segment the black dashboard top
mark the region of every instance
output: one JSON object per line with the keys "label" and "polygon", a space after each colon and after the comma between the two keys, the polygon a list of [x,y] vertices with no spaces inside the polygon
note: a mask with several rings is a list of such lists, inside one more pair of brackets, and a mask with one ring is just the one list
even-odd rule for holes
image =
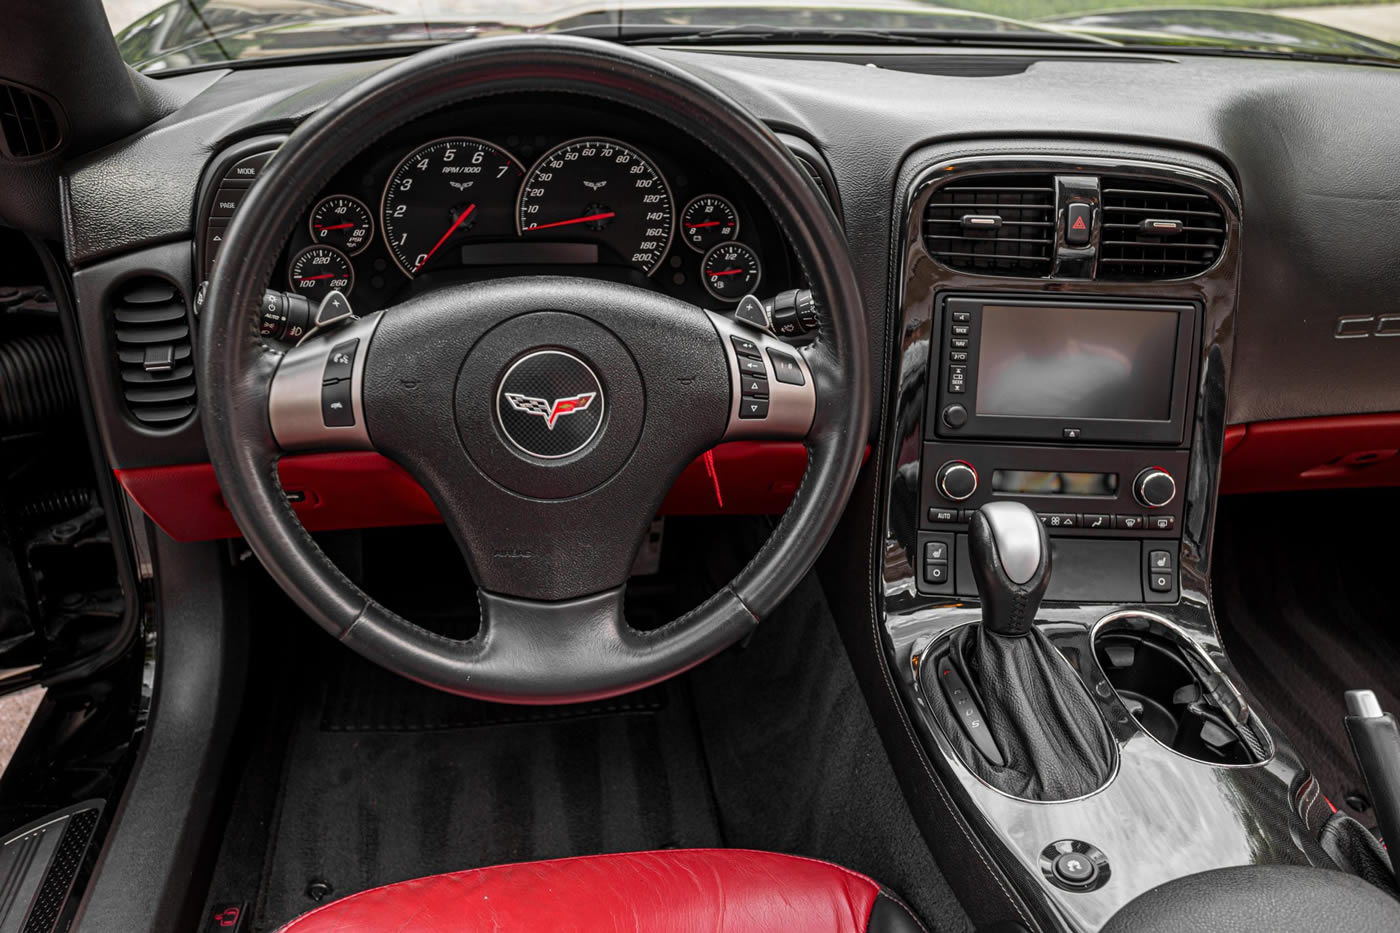
{"label": "black dashboard top", "polygon": [[[928,145],[971,155],[988,150],[1072,152],[1078,142],[1102,152],[1148,146],[1171,150],[1179,160],[1217,166],[1241,191],[1244,235],[1229,418],[1231,422],[1400,409],[1400,389],[1388,340],[1333,339],[1340,315],[1396,313],[1400,276],[1400,174],[1392,169],[1400,73],[1382,68],[1192,56],[1062,55],[1047,52],[1013,73],[940,74],[938,52],[919,57],[916,71],[907,50],[844,50],[835,62],[829,50],[776,48],[654,52],[733,95],[776,130],[810,140],[831,167],[872,326],[872,353],[879,364],[887,349],[903,194],[896,185],[909,155]],[[282,133],[383,63],[275,66],[170,78],[169,91],[187,99],[183,107],[146,132],[74,161],[65,176],[65,234],[69,260],[80,269],[143,246],[191,239],[199,182],[211,155],[229,144],[260,134]]]}

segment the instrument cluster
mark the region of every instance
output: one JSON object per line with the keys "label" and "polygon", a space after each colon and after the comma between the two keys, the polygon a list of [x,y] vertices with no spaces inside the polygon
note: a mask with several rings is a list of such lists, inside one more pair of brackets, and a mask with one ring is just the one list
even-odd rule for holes
{"label": "instrument cluster", "polygon": [[554,274],[606,277],[653,288],[716,311],[732,307],[746,294],[801,286],[787,246],[772,219],[745,182],[696,141],[665,125],[576,102],[507,107],[496,103],[420,121],[390,135],[351,161],[316,200],[291,238],[277,287],[318,302],[333,290],[346,294],[359,314],[375,310],[437,285],[505,275]]}

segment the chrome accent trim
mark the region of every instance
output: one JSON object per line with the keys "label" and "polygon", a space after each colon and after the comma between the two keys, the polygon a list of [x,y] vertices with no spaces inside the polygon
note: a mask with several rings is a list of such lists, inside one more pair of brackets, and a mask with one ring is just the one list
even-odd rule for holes
{"label": "chrome accent trim", "polygon": [[1382,718],[1384,713],[1374,692],[1368,689],[1346,690],[1345,697],[1346,707],[1349,716],[1369,719]]}
{"label": "chrome accent trim", "polygon": [[[722,441],[749,438],[786,439],[801,440],[807,436],[815,419],[816,399],[815,384],[811,370],[799,349],[764,332],[707,310],[706,314],[717,332],[729,365],[731,397],[728,425]],[[765,419],[739,419],[742,374],[731,335],[754,342],[760,348],[769,385],[769,413]],[[796,360],[805,380],[801,386],[778,382],[774,376],[768,356],[769,349],[776,350]]]}
{"label": "chrome accent trim", "polygon": [[[379,311],[332,330],[320,333],[314,340],[300,344],[284,354],[272,379],[268,397],[268,416],[274,437],[283,451],[325,449],[374,449],[366,428],[363,403],[364,371],[372,337],[385,312]],[[352,370],[351,393],[355,425],[329,428],[324,424],[321,407],[324,372],[329,354],[334,346],[352,339],[360,340]]]}

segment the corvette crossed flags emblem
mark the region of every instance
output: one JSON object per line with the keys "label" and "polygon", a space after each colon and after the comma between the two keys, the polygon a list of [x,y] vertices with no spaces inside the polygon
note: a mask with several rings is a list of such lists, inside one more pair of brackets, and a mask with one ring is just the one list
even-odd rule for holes
{"label": "corvette crossed flags emblem", "polygon": [[504,396],[513,408],[519,411],[540,416],[545,419],[548,429],[552,431],[559,417],[587,409],[598,393],[591,392],[572,397],[559,398],[551,402],[544,399],[506,392]]}

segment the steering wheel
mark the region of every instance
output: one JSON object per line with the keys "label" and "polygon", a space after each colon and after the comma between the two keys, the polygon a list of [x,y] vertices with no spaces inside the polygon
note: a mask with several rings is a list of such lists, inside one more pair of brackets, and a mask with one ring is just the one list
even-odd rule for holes
{"label": "steering wheel", "polygon": [[[255,555],[297,604],[325,629],[366,658],[415,681],[450,692],[501,702],[580,702],[637,689],[684,671],[745,636],[781,602],[815,562],[847,502],[864,454],[871,400],[865,318],[843,233],[829,206],[777,137],[741,107],[695,78],[643,52],[591,39],[534,36],[469,41],[422,52],[368,78],[297,127],[266,166],[232,222],[203,310],[199,339],[205,436],[224,497]],[[792,244],[817,299],[818,338],[800,350],[730,319],[642,288],[579,278],[525,276],[443,287],[373,314],[332,324],[333,308],[319,309],[326,326],[290,351],[271,346],[259,336],[257,308],[286,238],[315,195],[355,152],[402,124],[445,107],[522,91],[572,92],[629,106],[698,140],[747,178]],[[301,450],[374,450],[399,463],[428,491],[462,551],[479,590],[481,627],[469,641],[445,638],[392,613],[358,588],[325,555],[292,512],[277,476],[280,455]],[[623,593],[636,553],[665,494],[684,467],[717,443],[736,438],[802,439],[808,449],[808,468],[790,506],[759,553],[732,581],[697,608],[655,630],[640,633],[623,619]],[[744,405],[743,380],[762,374],[768,382],[768,412]]]}

